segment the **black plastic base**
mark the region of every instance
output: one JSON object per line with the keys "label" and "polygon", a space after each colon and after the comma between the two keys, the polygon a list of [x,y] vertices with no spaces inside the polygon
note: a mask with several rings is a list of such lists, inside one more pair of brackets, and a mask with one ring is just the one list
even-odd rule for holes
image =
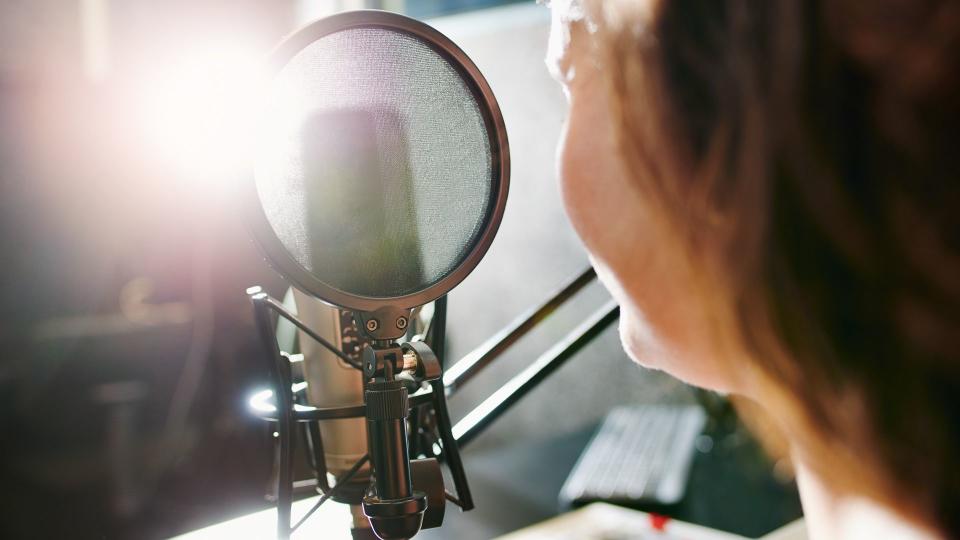
{"label": "black plastic base", "polygon": [[382,540],[407,540],[417,534],[421,529],[424,515],[427,505],[426,495],[422,492],[414,491],[412,496],[404,499],[390,500],[382,500],[372,497],[365,498],[362,505],[364,514],[368,517],[372,528],[378,537]]}

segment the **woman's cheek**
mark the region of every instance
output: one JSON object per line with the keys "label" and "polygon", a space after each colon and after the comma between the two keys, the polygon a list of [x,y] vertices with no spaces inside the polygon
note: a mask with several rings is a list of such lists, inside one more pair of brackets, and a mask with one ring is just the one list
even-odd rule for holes
{"label": "woman's cheek", "polygon": [[605,138],[600,136],[606,123],[603,118],[598,117],[598,102],[592,98],[592,89],[581,86],[570,87],[570,105],[559,147],[558,171],[561,193],[566,212],[575,230],[589,252],[595,257],[606,260],[611,257],[610,249],[622,249],[622,245],[610,239],[611,217],[619,209],[615,208],[611,199],[619,190],[612,185],[611,162],[616,156],[615,149],[610,145],[604,145]]}
{"label": "woman's cheek", "polygon": [[627,238],[614,230],[625,225],[632,229],[636,228],[621,222],[634,220],[636,209],[618,208],[627,194],[622,186],[616,185],[616,171],[612,170],[616,152],[612,145],[603,146],[605,138],[599,136],[603,124],[597,116],[597,101],[584,94],[584,88],[573,87],[571,91],[570,107],[559,146],[558,171],[562,196],[567,215],[589,254],[590,261],[602,283],[621,307],[620,331],[623,347],[632,359],[647,367],[656,367],[652,361],[658,356],[653,353],[652,335],[622,279],[633,277],[628,262],[640,254],[633,231]]}
{"label": "woman's cheek", "polygon": [[589,237],[587,225],[589,216],[589,206],[587,199],[589,193],[585,184],[584,160],[582,154],[581,132],[578,128],[579,122],[576,116],[577,111],[571,106],[561,137],[558,154],[558,176],[562,199],[567,216],[581,240],[590,247],[587,241]]}

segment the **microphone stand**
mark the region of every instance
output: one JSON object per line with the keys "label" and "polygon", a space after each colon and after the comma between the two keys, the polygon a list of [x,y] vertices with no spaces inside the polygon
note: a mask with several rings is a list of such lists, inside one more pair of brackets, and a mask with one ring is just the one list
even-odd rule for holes
{"label": "microphone stand", "polygon": [[[269,363],[274,388],[259,392],[249,401],[254,414],[277,425],[277,538],[285,540],[329,498],[351,505],[354,521],[353,538],[376,538],[369,527],[363,527],[363,514],[380,537],[409,538],[421,528],[437,527],[442,523],[444,503],[449,501],[466,511],[474,507],[459,450],[609,326],[619,316],[619,309],[613,301],[602,307],[452,427],[446,400],[597,276],[589,267],[559,288],[548,300],[523,314],[443,373],[446,310],[446,296],[436,300],[434,316],[424,341],[412,341],[398,345],[393,340],[401,338],[410,314],[395,310],[353,314],[370,339],[362,365],[323,338],[258,287],[248,289],[258,331]],[[306,384],[294,384],[291,365],[298,357],[278,350],[275,315],[288,320],[352,367],[364,372],[365,403],[347,407],[319,408],[298,403]],[[366,417],[370,452],[329,486],[318,420]],[[303,424],[321,498],[295,525],[290,524],[293,495],[293,432],[296,424]],[[374,478],[365,493],[349,481],[371,460]],[[455,495],[444,490],[438,461],[446,462],[454,483]],[[398,321],[404,316],[403,329],[371,321]]]}

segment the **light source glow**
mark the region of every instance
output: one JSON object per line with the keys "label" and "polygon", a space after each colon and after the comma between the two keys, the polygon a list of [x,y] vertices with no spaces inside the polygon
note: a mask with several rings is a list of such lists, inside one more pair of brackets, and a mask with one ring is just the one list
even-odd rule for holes
{"label": "light source glow", "polygon": [[148,70],[138,86],[135,107],[148,151],[198,187],[215,185],[244,162],[250,148],[249,121],[256,89],[259,55],[250,48],[228,41],[193,44],[190,54]]}

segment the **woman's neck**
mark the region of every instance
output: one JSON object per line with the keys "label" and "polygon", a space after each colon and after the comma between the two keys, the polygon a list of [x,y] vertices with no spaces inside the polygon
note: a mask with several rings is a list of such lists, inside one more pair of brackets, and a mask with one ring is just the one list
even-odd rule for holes
{"label": "woman's neck", "polygon": [[797,480],[810,540],[939,540],[939,536],[907,520],[895,512],[872,501],[865,498],[850,496],[838,496],[817,477],[802,465],[797,465]]}

